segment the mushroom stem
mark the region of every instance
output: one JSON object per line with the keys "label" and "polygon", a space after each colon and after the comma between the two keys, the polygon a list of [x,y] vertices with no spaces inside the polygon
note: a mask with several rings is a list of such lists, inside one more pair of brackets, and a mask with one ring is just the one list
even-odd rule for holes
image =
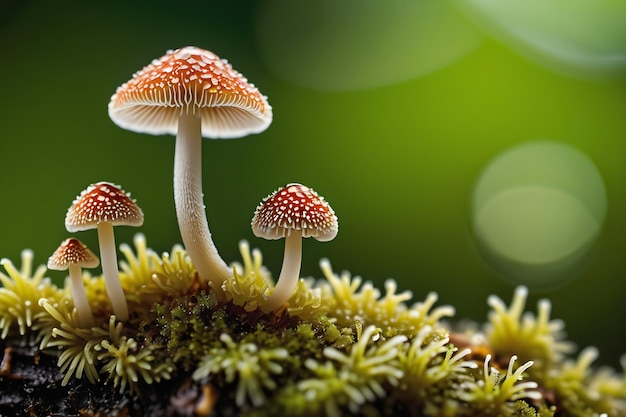
{"label": "mushroom stem", "polygon": [[201,278],[220,285],[232,275],[231,271],[219,254],[212,240],[207,221],[203,199],[202,185],[201,144],[201,120],[197,115],[189,113],[183,111],[179,117],[178,130],[176,141],[174,168],[174,189],[175,205],[180,232],[185,248]]}
{"label": "mushroom stem", "polygon": [[300,232],[293,230],[286,237],[284,255],[281,271],[274,290],[268,298],[267,303],[263,306],[263,310],[272,311],[280,307],[292,296],[297,285],[300,273],[302,254],[302,237]]}
{"label": "mushroom stem", "polygon": [[100,250],[101,265],[107,292],[116,318],[121,321],[126,321],[129,317],[128,307],[119,276],[113,227],[112,223],[104,222],[100,222],[97,227]]}
{"label": "mushroom stem", "polygon": [[90,328],[94,326],[94,321],[93,316],[86,294],[82,277],[82,270],[80,266],[76,264],[70,264],[68,268],[69,269],[70,283],[75,308],[76,307],[79,324],[85,328]]}

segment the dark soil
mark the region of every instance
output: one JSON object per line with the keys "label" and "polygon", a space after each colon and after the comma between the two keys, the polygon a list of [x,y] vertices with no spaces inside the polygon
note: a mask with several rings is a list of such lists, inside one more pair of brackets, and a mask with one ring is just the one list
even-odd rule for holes
{"label": "dark soil", "polygon": [[0,417],[34,416],[39,417],[86,416],[109,417],[136,417],[179,415],[171,410],[170,395],[175,384],[171,381],[161,384],[155,384],[141,389],[141,395],[120,394],[118,389],[107,383],[92,384],[88,381],[72,379],[65,387],[61,385],[63,376],[56,364],[57,358],[40,352],[33,346],[21,346],[10,340],[0,340],[0,353],[3,357],[0,369]]}

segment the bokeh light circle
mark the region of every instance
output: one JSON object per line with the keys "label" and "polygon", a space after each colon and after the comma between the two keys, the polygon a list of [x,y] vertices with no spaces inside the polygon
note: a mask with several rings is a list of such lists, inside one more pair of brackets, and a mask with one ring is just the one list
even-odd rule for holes
{"label": "bokeh light circle", "polygon": [[504,152],[491,161],[479,178],[474,189],[472,204],[472,224],[473,232],[484,259],[499,275],[517,284],[524,284],[535,289],[547,289],[561,285],[578,276],[590,259],[591,250],[597,241],[606,215],[606,194],[601,175],[591,160],[579,151],[565,144],[547,141],[522,144]]}

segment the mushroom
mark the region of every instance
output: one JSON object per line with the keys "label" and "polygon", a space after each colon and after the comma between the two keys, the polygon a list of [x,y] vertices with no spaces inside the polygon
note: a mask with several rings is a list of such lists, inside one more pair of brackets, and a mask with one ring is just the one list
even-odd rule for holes
{"label": "mushroom", "polygon": [[264,131],[272,122],[272,110],[265,97],[225,60],[221,59],[212,52],[195,47],[189,46],[169,52],[133,75],[132,79],[118,88],[109,103],[109,116],[118,126],[132,131],[156,135],[165,134],[176,135],[174,166],[174,195],[177,218],[183,243],[200,277],[220,285],[226,279],[232,276],[232,271],[220,256],[213,242],[206,217],[202,191],[201,138],[235,138]]}
{"label": "mushroom", "polygon": [[283,262],[280,274],[274,289],[263,308],[267,311],[272,311],[283,305],[291,296],[296,288],[300,273],[302,253],[302,238],[313,237],[319,241],[331,241],[338,233],[338,220],[331,206],[313,190],[303,185],[296,183],[291,183],[279,189],[264,199],[256,209],[251,224],[255,236],[270,240],[274,239],[285,238],[285,246]]}
{"label": "mushroom", "polygon": [[94,325],[94,321],[91,309],[88,301],[83,283],[81,268],[94,268],[98,266],[99,262],[98,257],[81,242],[77,239],[73,238],[69,238],[62,242],[62,243],[50,257],[47,263],[47,267],[52,270],[64,270],[69,269],[70,282],[73,300],[76,308],[79,324],[83,327],[90,328]]}
{"label": "mushroom", "polygon": [[121,284],[119,275],[113,226],[125,225],[137,227],[143,225],[143,213],[130,196],[117,186],[107,182],[100,182],[91,185],[78,196],[68,210],[65,220],[66,229],[71,232],[93,229],[97,228],[103,274],[108,295],[115,315],[119,320],[124,321],[129,317],[127,304]]}

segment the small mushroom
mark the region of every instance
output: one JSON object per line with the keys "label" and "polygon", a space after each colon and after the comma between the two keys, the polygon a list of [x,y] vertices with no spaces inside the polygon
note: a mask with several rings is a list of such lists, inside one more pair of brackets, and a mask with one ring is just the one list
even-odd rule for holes
{"label": "small mushroom", "polygon": [[119,275],[113,226],[125,225],[137,227],[143,225],[143,213],[130,196],[117,186],[107,182],[101,182],[91,185],[78,196],[68,210],[65,220],[66,229],[71,232],[93,229],[97,229],[100,249],[102,268],[107,291],[115,316],[123,322],[129,317],[127,304],[121,284]]}
{"label": "small mushroom", "polygon": [[81,242],[77,239],[73,238],[69,238],[62,242],[62,243],[50,257],[47,263],[47,267],[52,270],[64,270],[69,269],[70,282],[73,300],[76,308],[79,324],[83,327],[90,328],[94,325],[94,321],[91,309],[88,301],[83,283],[82,271],[81,268],[94,268],[98,266],[99,262],[98,257]]}
{"label": "small mushroom", "polygon": [[267,311],[273,311],[283,305],[291,296],[296,288],[300,273],[302,253],[302,238],[313,237],[319,241],[331,241],[338,233],[338,220],[331,206],[313,190],[303,185],[295,183],[291,183],[279,189],[264,199],[256,209],[251,224],[254,235],[269,240],[285,238],[285,246],[283,262],[280,274],[274,289],[263,308]]}
{"label": "small mushroom", "polygon": [[220,284],[232,275],[232,271],[220,256],[213,242],[206,217],[202,188],[201,138],[235,138],[264,131],[272,122],[272,110],[265,97],[225,60],[221,59],[212,52],[189,46],[172,51],[135,73],[131,80],[119,87],[109,103],[109,115],[113,122],[127,130],[155,135],[166,134],[176,135],[174,166],[174,194],[176,211],[181,235],[184,245],[201,278]]}

